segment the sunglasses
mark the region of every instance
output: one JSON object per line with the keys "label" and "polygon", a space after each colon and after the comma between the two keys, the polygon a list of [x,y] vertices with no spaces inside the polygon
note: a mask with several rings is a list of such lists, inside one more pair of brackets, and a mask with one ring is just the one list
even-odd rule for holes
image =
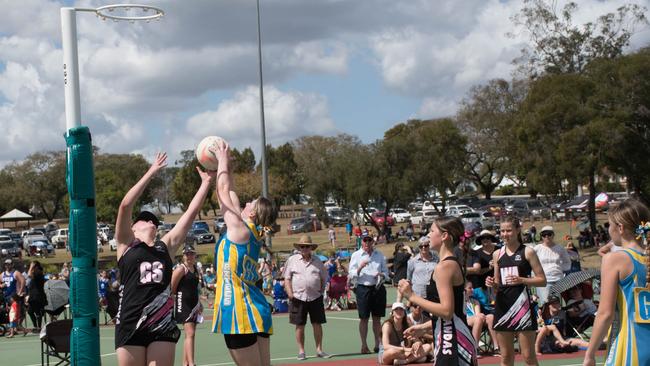
{"label": "sunglasses", "polygon": [[423,245],[419,245],[419,248],[427,248],[431,246],[429,244],[425,244]]}
{"label": "sunglasses", "polygon": [[552,237],[553,235],[553,233],[545,232],[540,234],[542,238],[543,237]]}
{"label": "sunglasses", "polygon": [[299,248],[303,249],[307,248],[311,248],[313,246],[309,245],[298,245]]}

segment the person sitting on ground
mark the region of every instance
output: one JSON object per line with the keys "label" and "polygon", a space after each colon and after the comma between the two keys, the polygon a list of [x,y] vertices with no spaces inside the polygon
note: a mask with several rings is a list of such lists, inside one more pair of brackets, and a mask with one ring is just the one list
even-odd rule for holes
{"label": "person sitting on ground", "polygon": [[574,352],[580,347],[587,348],[589,343],[577,338],[566,338],[566,333],[567,319],[565,311],[561,310],[560,301],[557,296],[552,295],[548,297],[547,302],[543,307],[542,313],[544,318],[544,325],[539,328],[535,343],[535,350],[538,355],[549,353],[561,353]]}
{"label": "person sitting on ground", "polygon": [[428,343],[423,343],[418,340],[412,344],[409,341],[404,335],[404,331],[410,326],[406,313],[406,307],[400,302],[396,302],[392,304],[390,317],[382,324],[382,347],[379,352],[378,357],[380,365],[403,365],[413,363],[425,362],[431,350],[431,345]]}

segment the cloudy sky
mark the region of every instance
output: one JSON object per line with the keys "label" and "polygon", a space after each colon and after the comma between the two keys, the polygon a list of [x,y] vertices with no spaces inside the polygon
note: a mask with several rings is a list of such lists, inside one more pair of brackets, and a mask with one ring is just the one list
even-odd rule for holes
{"label": "cloudy sky", "polygon": [[[453,115],[458,103],[472,86],[497,77],[509,77],[513,68],[511,61],[525,44],[526,35],[514,28],[510,17],[520,9],[522,1],[466,0],[261,0],[264,78],[267,142],[276,145],[310,134],[332,135],[349,132],[367,142],[380,138],[387,128],[411,118],[429,118]],[[165,9],[166,15],[160,22],[138,23],[103,21],[88,13],[77,14],[82,123],[90,127],[94,143],[107,153],[142,153],[149,158],[158,150],[166,150],[175,161],[181,150],[193,149],[204,136],[221,135],[237,148],[251,147],[259,152],[259,120],[257,36],[255,0],[142,1]],[[60,19],[60,6],[97,7],[108,3],[95,1],[0,0],[0,137],[0,167],[37,151],[65,149],[65,130]],[[581,0],[576,22],[583,23],[623,5],[625,1]],[[633,36],[631,50],[650,44],[650,31],[644,27]],[[649,8],[650,0],[629,0]]]}

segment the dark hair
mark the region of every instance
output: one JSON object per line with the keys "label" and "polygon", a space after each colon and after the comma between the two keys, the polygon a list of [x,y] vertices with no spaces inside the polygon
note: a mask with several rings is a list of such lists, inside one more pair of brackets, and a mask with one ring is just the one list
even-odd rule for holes
{"label": "dark hair", "polygon": [[507,215],[501,219],[501,224],[506,223],[511,223],[514,228],[519,229],[518,237],[517,238],[520,244],[524,243],[522,234],[521,229],[521,221],[516,216],[512,215]]}
{"label": "dark hair", "polygon": [[277,210],[275,206],[272,201],[267,198],[263,197],[259,197],[256,202],[255,207],[255,224],[261,226],[265,228],[271,227],[275,222],[277,218]]}
{"label": "dark hair", "polygon": [[396,243],[394,248],[393,257],[396,254],[404,247],[404,243],[400,242],[399,242],[397,243]]}
{"label": "dark hair", "polygon": [[451,216],[442,216],[444,217],[439,217],[434,220],[434,223],[441,231],[446,232],[450,235],[452,239],[452,243],[454,247],[459,245],[460,241],[464,239],[464,235],[465,231],[464,226],[459,218]]}
{"label": "dark hair", "polygon": [[44,271],[42,266],[40,262],[36,260],[32,261],[32,262],[34,265],[34,269],[38,271],[37,272],[42,274]]}

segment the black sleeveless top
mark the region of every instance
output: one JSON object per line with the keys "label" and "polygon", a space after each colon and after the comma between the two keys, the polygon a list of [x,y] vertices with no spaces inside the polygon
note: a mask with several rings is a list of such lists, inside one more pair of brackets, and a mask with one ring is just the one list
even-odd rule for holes
{"label": "black sleeveless top", "polygon": [[123,254],[118,262],[118,266],[120,273],[120,300],[116,323],[121,326],[131,328],[135,327],[145,307],[151,303],[155,298],[169,288],[171,281],[173,264],[166,244],[158,239],[152,247],[136,239]]}
{"label": "black sleeveless top", "polygon": [[196,266],[193,267],[194,272],[190,271],[183,263],[182,266],[186,267],[186,273],[180,280],[176,290],[176,320],[180,322],[185,322],[188,316],[190,316],[193,310],[198,303],[199,299],[199,275]]}
{"label": "black sleeveless top", "polygon": [[[464,321],[466,324],[466,315],[464,309],[465,305],[464,292],[464,280],[463,283],[457,286],[453,286],[454,306],[454,314]],[[437,289],[436,284],[432,277],[429,283],[426,287],[426,292],[427,300],[431,301],[435,303],[440,303],[440,297]],[[457,258],[453,256],[451,256],[442,260],[452,260],[456,262],[461,268],[461,273],[463,268]],[[435,328],[436,317],[432,315],[431,318]]]}
{"label": "black sleeveless top", "polygon": [[514,286],[505,284],[505,276],[510,275],[516,275],[520,277],[530,277],[532,272],[532,268],[525,256],[525,251],[526,245],[521,244],[512,255],[508,255],[507,251],[505,246],[500,249],[499,257],[497,262],[499,267],[501,284],[499,286],[498,291],[503,291],[509,289],[517,289],[517,292],[521,291],[521,287],[526,287],[526,285],[516,285]]}

